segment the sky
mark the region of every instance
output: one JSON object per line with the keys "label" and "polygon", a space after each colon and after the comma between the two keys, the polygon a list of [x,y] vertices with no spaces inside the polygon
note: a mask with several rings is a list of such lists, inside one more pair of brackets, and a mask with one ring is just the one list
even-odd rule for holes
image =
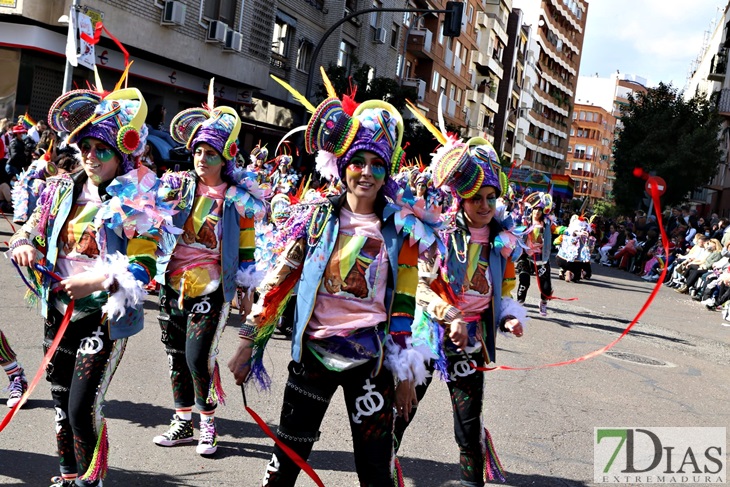
{"label": "sky", "polygon": [[636,75],[647,79],[649,87],[656,86],[659,82],[670,83],[680,90],[684,88],[692,61],[696,59],[702,50],[704,32],[714,27],[715,22],[720,22],[728,0],[588,0],[588,12],[580,70],[580,76],[591,76],[597,73],[599,77],[606,78],[617,70],[622,73]]}

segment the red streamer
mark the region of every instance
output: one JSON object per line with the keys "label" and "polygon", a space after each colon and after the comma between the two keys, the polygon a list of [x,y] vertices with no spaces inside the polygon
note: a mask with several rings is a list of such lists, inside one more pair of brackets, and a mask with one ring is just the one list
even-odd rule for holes
{"label": "red streamer", "polygon": [[[660,276],[656,283],[654,288],[644,304],[632,320],[619,337],[604,347],[579,357],[564,361],[528,367],[497,366],[493,367],[478,367],[470,363],[471,367],[479,371],[510,370],[518,370],[525,371],[562,366],[585,361],[600,355],[611,349],[626,336],[651,305],[659,291],[667,273],[667,266],[664,266]],[[665,254],[669,256],[669,250],[668,239],[662,219],[662,213],[657,186],[657,184],[651,184],[651,196],[655,206],[657,215],[657,221],[661,232],[662,244]],[[648,179],[654,178],[650,175]]]}
{"label": "red streamer", "polygon": [[95,27],[94,32],[94,36],[93,38],[82,32],[80,35],[80,38],[91,45],[95,45],[99,42],[101,35],[102,30],[106,33],[119,48],[122,52],[124,56],[125,68],[129,63],[129,54],[120,41],[106,29],[102,22],[98,22]]}
{"label": "red streamer", "polygon": [[70,322],[74,307],[74,300],[71,300],[69,303],[58,331],[50,347],[46,353],[36,373],[27,390],[21,399],[5,416],[0,424],[0,431],[1,433],[10,422],[18,411],[26,402],[34,390],[40,380],[45,374],[46,369],[58,346]]}
{"label": "red streamer", "polygon": [[265,434],[273,440],[301,470],[305,472],[315,483],[318,487],[325,487],[324,484],[312,467],[293,450],[279,439],[271,430],[268,426],[256,412],[248,406],[245,393],[244,385],[242,383],[241,388],[244,402],[244,406],[246,410]]}
{"label": "red streamer", "polygon": [[[535,257],[533,256],[533,261],[535,268],[535,273],[538,289],[541,295],[541,299],[544,294],[541,287],[539,276],[539,271]],[[552,295],[547,297],[548,300],[571,301],[575,301],[579,299],[577,297],[565,298],[557,297]]]}

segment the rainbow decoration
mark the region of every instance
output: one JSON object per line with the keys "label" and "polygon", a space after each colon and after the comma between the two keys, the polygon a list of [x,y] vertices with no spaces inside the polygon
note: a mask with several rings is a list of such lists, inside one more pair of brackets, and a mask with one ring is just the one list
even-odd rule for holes
{"label": "rainbow decoration", "polygon": [[23,116],[20,121],[20,124],[27,130],[35,126],[37,122],[26,112]]}
{"label": "rainbow decoration", "polygon": [[574,186],[574,180],[569,175],[551,174],[552,186],[550,193],[554,198],[559,197],[564,200],[573,198]]}

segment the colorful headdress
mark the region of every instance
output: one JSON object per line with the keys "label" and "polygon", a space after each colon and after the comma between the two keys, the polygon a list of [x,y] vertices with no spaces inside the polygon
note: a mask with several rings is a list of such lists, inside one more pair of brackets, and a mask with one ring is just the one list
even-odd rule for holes
{"label": "colorful headdress", "polygon": [[172,119],[170,126],[170,133],[174,140],[184,144],[188,150],[193,150],[199,143],[207,143],[217,151],[227,161],[225,173],[231,180],[235,180],[236,168],[235,159],[238,152],[237,141],[241,126],[240,118],[235,109],[227,106],[214,107],[214,79],[210,80],[207,103],[201,108],[194,108],[183,110]]}
{"label": "colorful headdress", "polygon": [[261,146],[259,142],[250,152],[250,160],[252,164],[258,161],[265,162],[267,161],[269,152],[266,146]]}
{"label": "colorful headdress", "polygon": [[543,214],[547,215],[551,212],[553,205],[552,195],[542,192],[536,192],[531,194],[525,198],[525,205],[532,209],[539,208],[543,210]]}
{"label": "colorful headdress", "polygon": [[497,154],[489,141],[479,137],[472,138],[465,142],[450,134],[445,131],[441,106],[441,100],[439,100],[438,114],[440,129],[434,126],[412,103],[408,102],[408,108],[436,138],[441,145],[432,156],[432,164],[433,182],[435,187],[448,186],[460,199],[469,198],[475,195],[482,186],[494,186],[500,196],[507,184],[506,179],[502,173]]}
{"label": "colorful headdress", "polygon": [[379,100],[368,100],[358,105],[351,96],[346,96],[341,101],[322,68],[322,74],[328,97],[315,108],[290,86],[277,78],[272,77],[293,94],[313,114],[305,130],[305,150],[311,154],[317,153],[316,170],[329,180],[341,180],[345,168],[354,154],[361,150],[373,152],[388,163],[388,176],[397,174],[401,165],[405,159],[405,153],[401,147],[404,125],[400,113],[389,103]]}
{"label": "colorful headdress", "polygon": [[101,91],[75,90],[65,93],[54,102],[49,112],[48,120],[50,127],[59,132],[69,132],[68,143],[75,143],[87,137],[92,137],[103,141],[116,151],[122,161],[122,170],[125,174],[133,169],[137,157],[144,150],[147,134],[147,129],[144,123],[147,113],[147,105],[140,91],[135,88],[125,88],[106,93]]}

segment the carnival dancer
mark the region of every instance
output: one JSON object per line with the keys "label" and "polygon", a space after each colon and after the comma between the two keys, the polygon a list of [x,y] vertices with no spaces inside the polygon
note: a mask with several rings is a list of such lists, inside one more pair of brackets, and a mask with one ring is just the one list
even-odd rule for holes
{"label": "carnival dancer", "polygon": [[75,172],[79,161],[79,153],[73,146],[65,145],[61,149],[57,149],[51,145],[44,155],[35,161],[24,171],[20,175],[12,190],[13,208],[13,222],[18,223],[25,223],[35,208],[37,201],[45,186],[46,179],[64,173]]}
{"label": "carnival dancer", "polygon": [[530,272],[535,270],[540,292],[539,312],[541,316],[547,316],[547,304],[553,292],[551,280],[550,261],[553,225],[550,216],[553,204],[551,195],[541,192],[535,192],[526,197],[524,203],[525,213],[523,217],[523,222],[527,228],[524,235],[527,249],[518,259],[515,266],[518,279],[517,302],[523,305],[530,286]]}
{"label": "carnival dancer", "polygon": [[16,354],[10,346],[1,329],[0,331],[0,365],[7,375],[10,382],[7,388],[8,394],[7,406],[10,408],[14,407],[21,399],[28,387],[28,382],[23,369],[22,365],[18,362]]}
{"label": "carnival dancer", "polygon": [[[507,234],[495,216],[497,200],[507,183],[501,179],[496,152],[486,139],[474,138],[465,143],[442,133],[439,139],[443,145],[433,156],[434,186],[439,187],[448,186],[453,194],[455,206],[446,218],[442,250],[431,249],[419,262],[419,277],[416,314],[413,327],[413,345],[430,358],[429,371],[438,370],[447,381],[452,403],[455,436],[460,452],[460,485],[479,487],[484,486],[485,474],[489,479],[503,475],[488,433],[482,422],[484,373],[475,369],[495,360],[497,330],[521,337],[526,319],[526,310],[509,296],[514,284],[514,268],[510,258],[514,251],[520,252],[517,237]],[[415,408],[410,414],[398,414],[395,429],[396,445],[400,446],[405,431],[417,412]],[[426,382],[416,388],[418,402],[422,399],[431,381],[430,375]],[[434,134],[440,134],[426,119],[425,123]]]}
{"label": "carnival dancer", "polygon": [[[62,324],[68,318],[71,322],[48,366],[47,378],[51,384],[61,476],[53,479],[53,486],[100,485],[107,469],[108,444],[106,423],[100,411],[112,377],[122,357],[128,337],[141,331],[144,321],[142,304],[145,294],[143,287],[154,275],[159,227],[154,223],[164,221],[160,214],[152,215],[155,199],[146,197],[155,193],[157,178],[145,169],[133,170],[136,158],[144,147],[147,131],[144,123],[147,107],[142,94],[136,88],[118,89],[112,92],[81,90],[67,92],[55,101],[49,112],[49,123],[54,130],[69,133],[68,142],[79,144],[83,171],[50,178],[34,212],[10,242],[14,261],[20,265],[44,269],[44,274],[31,270],[31,280],[38,285],[45,325],[44,347],[47,351]],[[131,203],[143,191],[145,196],[144,209],[136,212]],[[50,275],[66,277],[58,283]]]}
{"label": "carnival dancer", "polygon": [[[404,126],[399,112],[386,102],[371,100],[358,105],[347,97],[342,102],[329,85],[329,97],[317,107],[307,105],[314,114],[305,130],[305,149],[310,153],[317,152],[317,169],[327,180],[342,179],[346,189],[343,194],[296,206],[286,226],[289,244],[279,260],[276,271],[268,276],[262,292],[262,310],[240,329],[241,343],[229,366],[239,384],[250,374],[262,388],[270,383],[262,364],[263,350],[294,287],[298,283],[292,352],[277,437],[306,461],[319,435],[319,427],[337,388],[342,386],[352,434],[356,470],[361,485],[374,486],[392,485],[393,433],[394,403],[407,410],[413,405],[413,384],[424,379],[423,357],[409,346],[417,273],[418,244],[411,241],[404,231],[399,231],[393,214],[399,209],[388,202],[387,195],[395,195],[391,175],[396,174],[405,156],[400,144]],[[301,468],[277,445],[262,480],[265,486],[294,486]],[[402,381],[396,398],[393,376]]]}
{"label": "carnival dancer", "polygon": [[296,192],[300,176],[291,166],[293,160],[290,154],[282,153],[275,158],[276,169],[271,177],[272,191],[272,195],[281,193],[288,194],[292,194]]}
{"label": "carnival dancer", "polygon": [[200,411],[200,434],[196,451],[202,455],[211,455],[217,451],[217,432],[214,415],[218,402],[224,402],[217,359],[219,341],[229,314],[230,304],[238,288],[244,292],[238,298],[239,307],[261,279],[255,265],[254,220],[265,213],[254,174],[236,168],[237,140],[241,125],[236,110],[227,106],[214,107],[212,91],[204,107],[184,110],[175,116],[169,126],[172,137],[193,152],[195,170],[162,175],[163,189],[169,191],[170,199],[177,202],[172,224],[183,230],[171,245],[165,245],[164,252],[170,254],[169,263],[157,273],[161,277],[159,321],[169,364],[175,410],[169,429],[152,440],[159,446],[170,446],[193,441],[192,406]]}
{"label": "carnival dancer", "polygon": [[256,174],[257,182],[261,185],[270,185],[271,174],[273,173],[274,169],[272,165],[268,160],[269,149],[264,145],[262,147],[260,141],[250,152],[249,158],[251,163],[246,167],[248,171]]}
{"label": "carnival dancer", "polygon": [[573,215],[569,225],[559,237],[560,243],[556,260],[561,270],[561,274],[566,282],[578,282],[583,278],[587,279],[591,277],[591,255],[595,242],[595,237],[590,235],[590,222],[583,216]]}

